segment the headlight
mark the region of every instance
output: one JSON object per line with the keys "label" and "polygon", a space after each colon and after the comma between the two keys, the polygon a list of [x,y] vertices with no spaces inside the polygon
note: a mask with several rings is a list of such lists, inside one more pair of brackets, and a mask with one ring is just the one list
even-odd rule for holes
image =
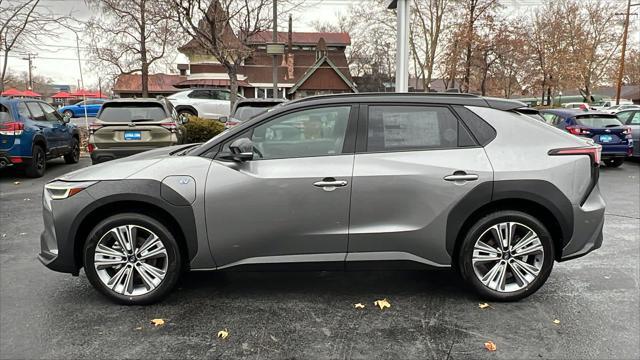
{"label": "headlight", "polygon": [[45,189],[49,194],[52,200],[65,199],[70,197],[76,194],[94,184],[98,181],[74,182],[55,181],[45,185]]}

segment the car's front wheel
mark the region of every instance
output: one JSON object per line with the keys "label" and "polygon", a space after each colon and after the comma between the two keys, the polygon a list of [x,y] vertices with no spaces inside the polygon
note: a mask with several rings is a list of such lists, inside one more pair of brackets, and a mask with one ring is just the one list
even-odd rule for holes
{"label": "car's front wheel", "polygon": [[554,249],[551,235],[543,223],[534,217],[526,213],[518,211],[499,211],[484,217],[469,229],[460,248],[458,262],[460,272],[464,279],[484,298],[501,301],[515,301],[531,295],[544,284],[551,272],[554,261]]}
{"label": "car's front wheel", "polygon": [[70,110],[65,110],[63,113],[64,116],[69,118],[73,118],[73,114],[74,115],[72,111]]}
{"label": "car's front wheel", "polygon": [[128,305],[150,304],[161,300],[168,295],[177,282],[181,271],[181,259],[178,246],[174,236],[163,224],[153,218],[138,213],[124,213],[109,217],[98,224],[91,232],[84,247],[84,266],[86,275],[93,286],[115,302]]}

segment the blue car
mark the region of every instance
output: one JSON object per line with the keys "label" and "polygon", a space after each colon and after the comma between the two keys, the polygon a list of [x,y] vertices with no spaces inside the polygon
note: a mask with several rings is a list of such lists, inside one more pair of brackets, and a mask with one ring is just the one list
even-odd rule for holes
{"label": "blue car", "polygon": [[623,125],[621,121],[614,115],[601,112],[577,109],[550,109],[540,111],[546,122],[551,125],[566,131],[574,135],[592,139],[598,144],[602,146],[601,158],[605,165],[613,167],[617,167],[623,164],[625,158],[631,156],[633,151],[633,142],[630,128]]}
{"label": "blue car", "polygon": [[102,99],[86,99],[86,101],[81,101],[75,104],[62,107],[57,110],[62,114],[70,118],[79,117],[85,117],[85,108],[87,116],[91,117],[95,117],[99,111],[106,100]]}
{"label": "blue car", "polygon": [[44,175],[46,167],[46,160],[63,156],[66,163],[70,164],[79,162],[80,151],[79,132],[77,127],[69,122],[69,118],[61,116],[53,107],[42,101],[30,99],[16,99],[0,98],[0,169],[12,166],[22,167],[28,177],[40,177]]}

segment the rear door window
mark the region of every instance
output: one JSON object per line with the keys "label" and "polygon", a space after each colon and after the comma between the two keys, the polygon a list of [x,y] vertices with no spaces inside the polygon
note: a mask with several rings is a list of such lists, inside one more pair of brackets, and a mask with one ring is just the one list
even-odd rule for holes
{"label": "rear door window", "polygon": [[420,150],[447,148],[454,148],[458,146],[458,120],[448,108],[444,107],[414,106],[401,106],[389,105],[381,106],[369,106],[367,151],[373,152],[386,151],[397,151]]}
{"label": "rear door window", "polygon": [[623,124],[615,116],[607,117],[609,116],[595,115],[589,116],[582,116],[576,117],[576,122],[580,125],[592,128],[602,128],[620,126]]}
{"label": "rear door window", "polygon": [[47,120],[44,112],[37,102],[27,102],[26,105],[32,115],[32,120],[41,121],[45,121]]}
{"label": "rear door window", "polygon": [[213,98],[210,90],[193,90],[188,96],[189,98],[204,99],[211,99]]}

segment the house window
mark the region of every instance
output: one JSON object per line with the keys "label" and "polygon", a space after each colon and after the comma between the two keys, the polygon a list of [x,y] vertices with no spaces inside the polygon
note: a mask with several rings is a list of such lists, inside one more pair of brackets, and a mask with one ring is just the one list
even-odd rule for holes
{"label": "house window", "polygon": [[[274,97],[273,96],[273,89],[274,88],[271,87],[267,88],[256,88],[255,94],[255,98],[260,98],[265,99]],[[278,88],[278,98],[284,98],[284,88]]]}

